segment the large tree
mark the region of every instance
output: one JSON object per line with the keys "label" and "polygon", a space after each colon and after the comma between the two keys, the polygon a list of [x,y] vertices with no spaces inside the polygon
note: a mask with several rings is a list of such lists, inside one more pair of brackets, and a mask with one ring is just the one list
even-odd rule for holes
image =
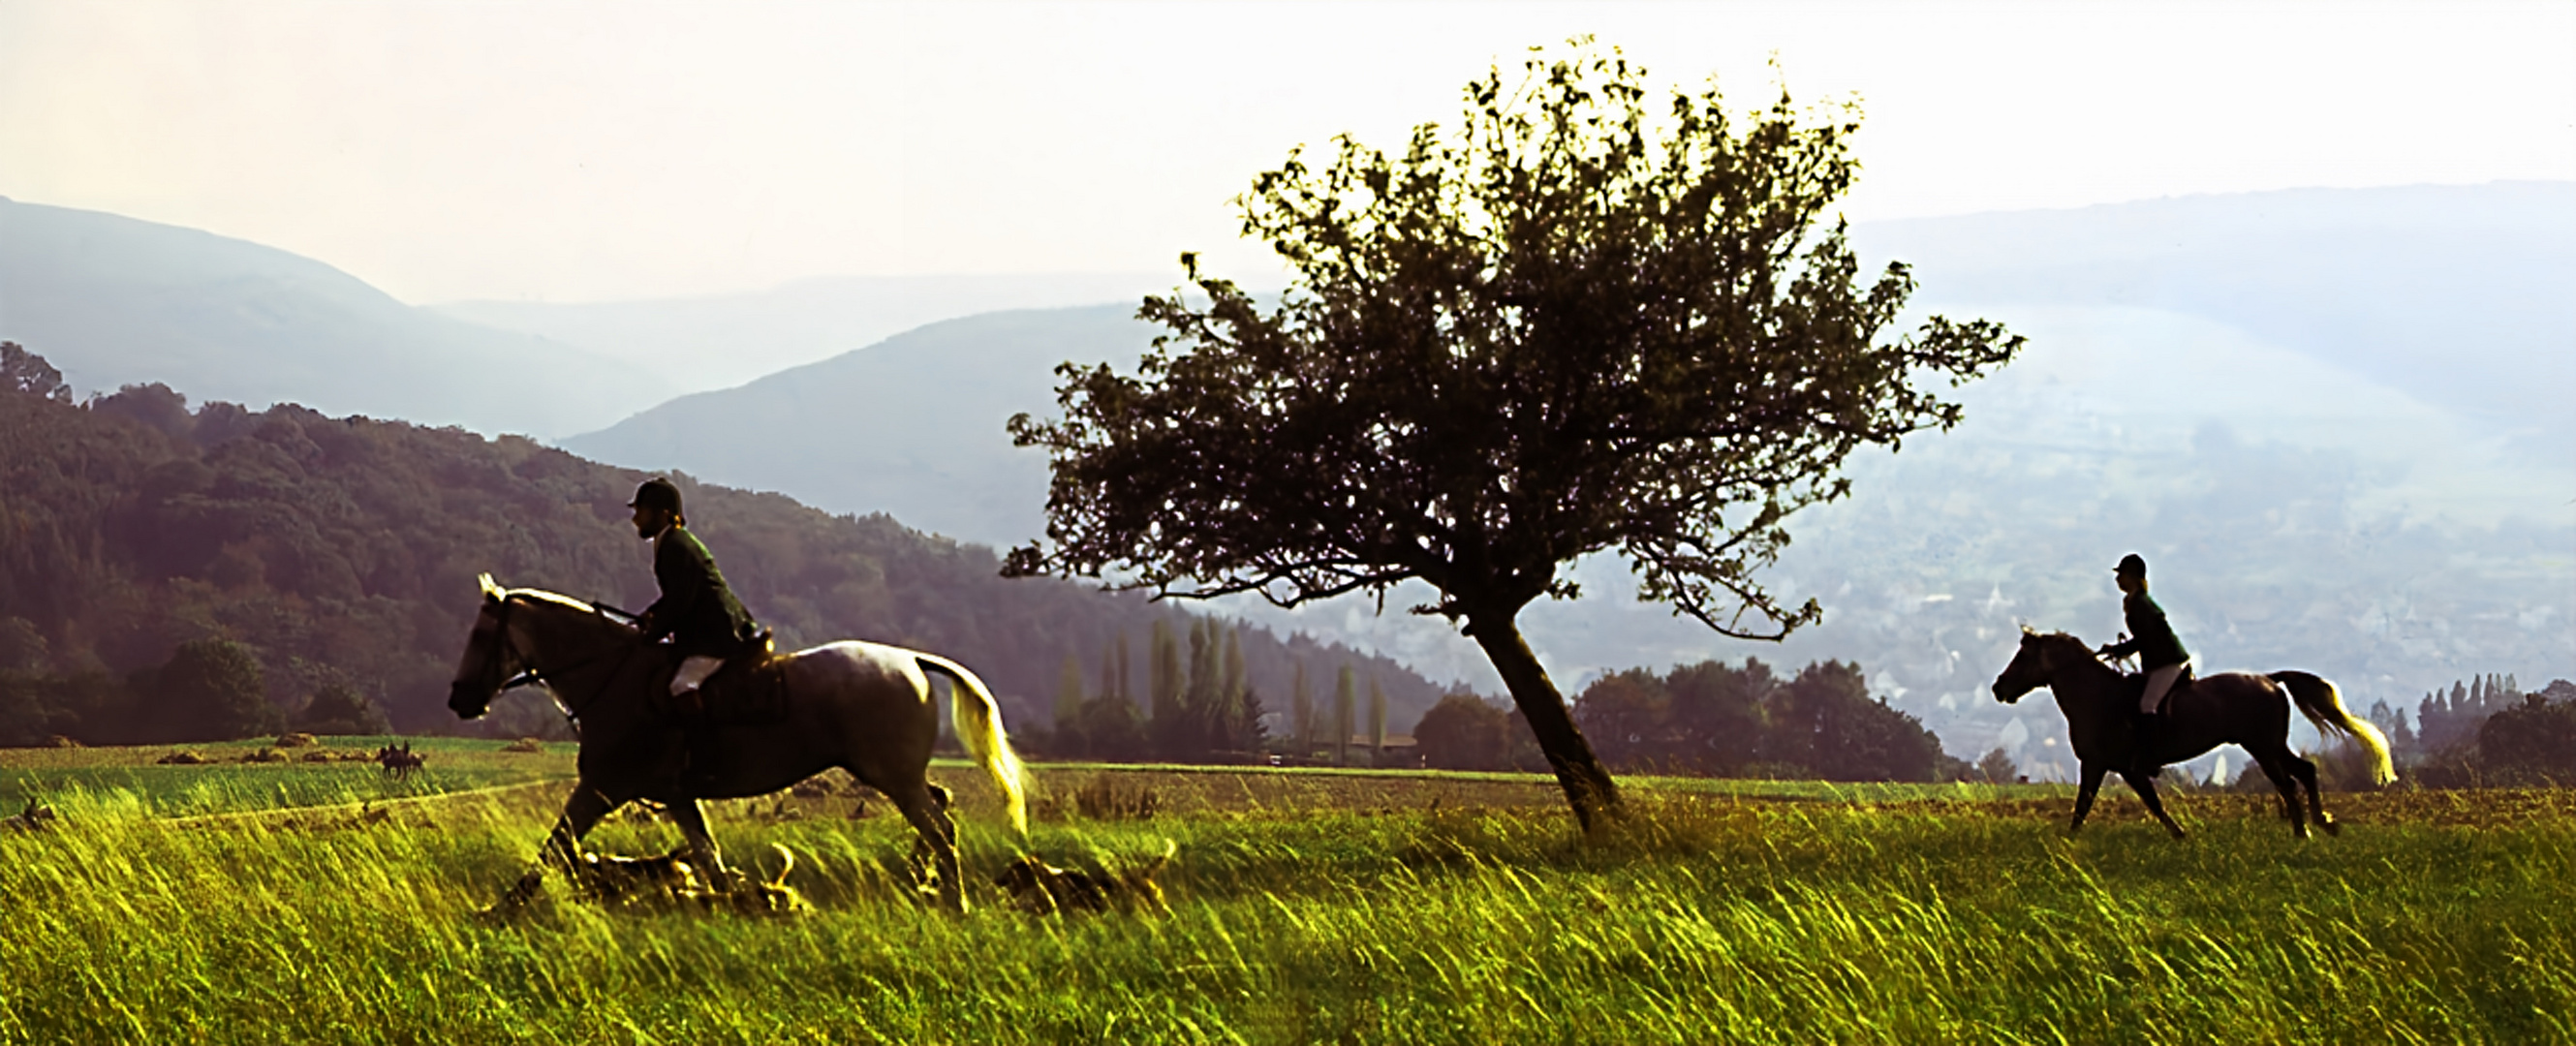
{"label": "large tree", "polygon": [[1910,334],[1889,334],[1915,283],[1901,263],[1864,282],[1840,220],[1821,220],[1856,177],[1851,106],[1801,114],[1787,99],[1754,114],[1728,113],[1715,89],[1675,93],[1661,119],[1652,114],[1642,69],[1580,42],[1569,57],[1533,57],[1513,83],[1496,70],[1469,86],[1460,127],[1420,126],[1399,157],[1342,138],[1320,170],[1298,150],[1239,199],[1245,235],[1270,243],[1294,271],[1274,308],[1183,258],[1195,288],[1146,300],[1139,316],[1168,328],[1132,375],[1066,364],[1059,420],[1012,419],[1016,441],[1051,452],[1048,537],[1011,552],[1005,573],[1084,575],[1183,598],[1257,592],[1283,607],[1422,579],[1440,594],[1420,611],[1455,621],[1491,658],[1587,829],[1619,798],[1515,621],[1530,601],[1578,595],[1560,569],[1583,554],[1615,549],[1640,576],[1642,593],[1733,637],[1777,638],[1821,616],[1816,602],[1785,606],[1756,577],[1788,543],[1787,517],[1849,491],[1837,470],[1852,451],[1958,422],[1961,408],[1935,394],[2009,361],[2021,342],[1993,323],[1930,318]]}

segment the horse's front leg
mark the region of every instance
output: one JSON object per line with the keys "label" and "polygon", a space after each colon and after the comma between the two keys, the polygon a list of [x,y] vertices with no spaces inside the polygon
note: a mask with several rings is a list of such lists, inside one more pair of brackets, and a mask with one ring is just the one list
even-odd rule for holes
{"label": "horse's front leg", "polygon": [[669,814],[684,836],[688,854],[687,860],[698,872],[709,888],[722,892],[732,892],[731,874],[722,864],[719,848],[706,821],[701,801],[691,798],[671,802],[666,806]]}
{"label": "horse's front leg", "polygon": [[538,862],[521,877],[489,913],[513,912],[533,899],[540,888],[547,865],[559,865],[568,877],[579,874],[581,839],[617,805],[598,789],[579,783],[541,849]]}
{"label": "horse's front leg", "polygon": [[2070,835],[2079,831],[2095,800],[2097,792],[2106,770],[2098,764],[2087,761],[2080,765],[2080,786],[2072,821],[2069,831]]}
{"label": "horse's front leg", "polygon": [[2135,770],[2122,770],[2121,774],[2130,786],[2142,799],[2149,810],[2168,830],[2177,839],[2185,837],[2186,833],[2168,814],[2164,808],[2155,784],[2155,773]]}

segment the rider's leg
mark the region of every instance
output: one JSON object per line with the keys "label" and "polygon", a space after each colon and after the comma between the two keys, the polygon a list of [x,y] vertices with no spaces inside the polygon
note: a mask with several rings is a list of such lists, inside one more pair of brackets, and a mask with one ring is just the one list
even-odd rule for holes
{"label": "rider's leg", "polygon": [[2157,713],[2160,705],[2178,679],[2184,667],[2181,663],[2155,668],[2147,672],[2138,713],[2143,716],[2150,716]]}
{"label": "rider's leg", "polygon": [[706,655],[692,655],[685,658],[675,673],[670,686],[670,694],[677,696],[696,690],[723,665],[723,659]]}
{"label": "rider's leg", "polygon": [[677,774],[703,769],[711,759],[704,746],[711,732],[701,687],[724,663],[722,658],[706,655],[689,655],[676,669],[669,688],[678,712],[677,721],[680,728],[673,736],[663,764]]}
{"label": "rider's leg", "polygon": [[2140,767],[2151,773],[2161,765],[2158,752],[2164,740],[2163,718],[2157,715],[2161,704],[2182,672],[2184,665],[2176,664],[2148,670],[2144,678],[2141,698],[2132,733],[2132,751]]}

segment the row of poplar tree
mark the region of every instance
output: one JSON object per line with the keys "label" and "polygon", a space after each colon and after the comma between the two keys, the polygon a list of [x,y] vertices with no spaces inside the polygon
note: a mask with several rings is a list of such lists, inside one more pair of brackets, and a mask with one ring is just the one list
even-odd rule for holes
{"label": "row of poplar tree", "polygon": [[1277,736],[1272,733],[1262,697],[1247,681],[1240,628],[1207,618],[1189,618],[1185,637],[1167,620],[1155,620],[1146,644],[1144,698],[1140,703],[1130,639],[1124,631],[1111,638],[1100,659],[1097,677],[1087,687],[1078,659],[1068,655],[1062,663],[1053,704],[1053,731],[1020,730],[1025,746],[1056,756],[1121,760],[1155,759],[1179,762],[1245,762],[1272,750],[1299,761],[1324,760],[1347,766],[1357,744],[1373,755],[1384,748],[1387,731],[1387,696],[1373,678],[1367,683],[1366,734],[1361,736],[1359,684],[1353,666],[1341,665],[1331,708],[1320,707],[1313,697],[1304,661],[1295,663],[1288,712]]}
{"label": "row of poplar tree", "polygon": [[2393,752],[2400,762],[2413,762],[2475,739],[2482,725],[2492,715],[2518,707],[2524,702],[2524,693],[2513,674],[2488,674],[2455,682],[2450,688],[2430,691],[2421,699],[2411,725],[2401,706],[2392,708],[2383,701],[2375,702],[2367,715],[2390,739]]}

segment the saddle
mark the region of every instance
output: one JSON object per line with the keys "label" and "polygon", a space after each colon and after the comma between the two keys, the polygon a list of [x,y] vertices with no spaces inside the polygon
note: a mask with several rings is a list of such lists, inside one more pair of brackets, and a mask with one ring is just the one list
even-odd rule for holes
{"label": "saddle", "polygon": [[678,725],[703,727],[771,724],[785,718],[789,693],[785,669],[790,658],[776,653],[772,632],[763,628],[744,652],[729,659],[695,691],[671,696],[667,715]]}
{"label": "saddle", "polygon": [[[2192,662],[2186,661],[2166,696],[2167,700],[2182,692],[2196,681],[2196,668]],[[2147,681],[2147,673],[2142,672],[2132,673],[2122,672],[2122,678],[2130,689],[2133,696],[2142,694]]]}

